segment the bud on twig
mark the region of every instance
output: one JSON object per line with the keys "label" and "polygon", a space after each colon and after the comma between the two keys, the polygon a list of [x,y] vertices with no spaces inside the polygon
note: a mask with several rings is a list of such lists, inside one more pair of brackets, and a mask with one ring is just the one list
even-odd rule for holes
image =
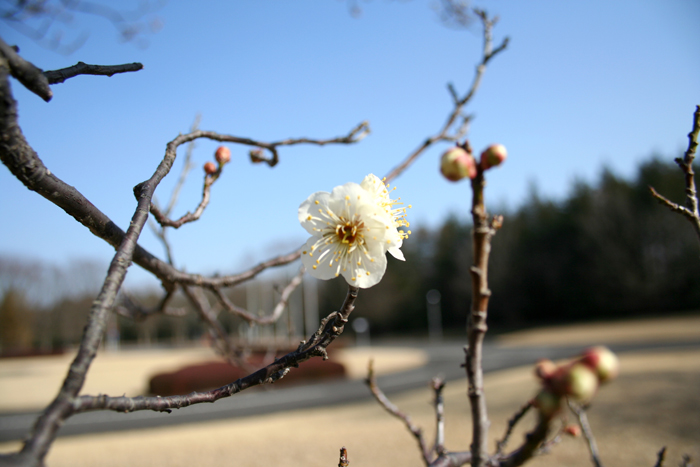
{"label": "bud on twig", "polygon": [[204,170],[207,175],[212,175],[217,172],[217,168],[215,164],[213,162],[209,161],[204,164]]}
{"label": "bud on twig", "polygon": [[217,162],[221,165],[225,164],[229,162],[231,158],[231,154],[230,149],[224,146],[219,146],[221,147],[218,147],[215,153],[215,158]]}
{"label": "bud on twig", "polygon": [[456,146],[447,150],[441,157],[441,172],[449,181],[458,181],[467,177],[471,179],[475,178],[477,174],[476,162],[471,154],[461,147]]}
{"label": "bud on twig", "polygon": [[480,164],[482,170],[487,170],[492,167],[500,165],[507,157],[507,153],[506,149],[503,145],[499,144],[493,144],[481,153]]}
{"label": "bud on twig", "polygon": [[599,379],[600,383],[603,383],[615,378],[619,372],[619,360],[615,354],[609,349],[603,346],[599,346],[586,349],[582,355],[580,362],[592,369]]}
{"label": "bud on twig", "polygon": [[578,402],[583,403],[589,402],[593,397],[597,391],[599,384],[598,378],[591,368],[579,362],[575,362],[572,364],[563,366],[558,369],[546,382],[551,391],[560,396],[568,396]]}
{"label": "bud on twig", "polygon": [[550,360],[546,359],[542,359],[537,362],[535,369],[535,374],[541,379],[545,380],[549,378],[554,374],[557,369],[556,364]]}
{"label": "bud on twig", "polygon": [[541,390],[532,402],[532,405],[537,408],[542,416],[549,419],[556,415],[561,410],[562,404],[562,398],[546,388]]}
{"label": "bud on twig", "polygon": [[259,148],[248,151],[250,152],[249,153],[249,154],[251,162],[256,163],[264,162],[266,160],[264,156],[263,155],[263,150]]}

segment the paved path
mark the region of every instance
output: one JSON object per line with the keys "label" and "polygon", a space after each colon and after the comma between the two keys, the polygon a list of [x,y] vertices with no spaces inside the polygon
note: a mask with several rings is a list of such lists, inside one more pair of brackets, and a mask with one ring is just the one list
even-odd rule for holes
{"label": "paved path", "polygon": [[[364,382],[356,380],[345,380],[277,389],[248,391],[212,404],[201,404],[174,411],[170,414],[147,411],[142,411],[126,414],[104,411],[80,414],[70,418],[58,433],[63,436],[163,426],[248,416],[303,408],[338,405],[361,400],[371,397]],[[437,345],[402,341],[396,345],[422,348],[428,354],[428,363],[422,367],[378,377],[378,384],[388,394],[426,386],[435,375],[442,375],[447,381],[465,378],[465,372],[460,366],[464,360],[463,342],[448,342]],[[484,356],[484,371],[489,372],[525,365],[531,365],[540,358],[560,359],[573,356],[582,350],[582,345],[549,347],[526,346],[522,347],[504,347],[486,342]],[[26,436],[39,413],[33,412],[0,414],[0,442],[18,440]],[[678,342],[609,345],[614,352],[646,350],[660,351],[687,348],[700,348],[700,340]]]}

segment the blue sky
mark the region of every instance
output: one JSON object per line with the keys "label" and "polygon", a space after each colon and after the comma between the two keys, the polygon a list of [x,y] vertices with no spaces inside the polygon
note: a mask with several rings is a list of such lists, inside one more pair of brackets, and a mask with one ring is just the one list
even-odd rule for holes
{"label": "blue sky", "polygon": [[[164,27],[148,37],[148,48],[118,42],[116,30],[96,19],[84,18],[67,35],[90,31],[88,43],[68,57],[45,49],[1,23],[4,41],[19,45],[23,56],[45,70],[67,67],[77,62],[112,64],[139,61],[146,67],[141,72],[110,77],[80,76],[53,87],[54,99],[48,104],[12,82],[24,134],[51,171],[76,188],[120,226],[126,228],[136,206],[131,187],[149,177],[163,156],[166,143],[187,130],[199,112],[203,129],[268,141],[292,137],[328,138],[344,134],[361,121],[369,120],[373,133],[358,145],[280,148],[281,161],[276,168],[250,164],[245,146],[231,146],[233,159],[212,191],[212,202],[200,221],[170,233],[177,266],[199,273],[237,273],[252,261],[291,251],[307,237],[295,218],[298,206],[309,195],[351,181],[359,182],[368,172],[383,176],[426,138],[441,127],[451,108],[446,82],[464,92],[471,82],[482,44],[478,24],[470,31],[445,28],[425,0],[361,2],[362,16],[352,17],[345,2],[327,1],[201,1],[195,10],[181,2],[169,2],[156,12]],[[654,151],[670,158],[685,148],[694,106],[700,103],[700,2],[693,0],[544,1],[488,0],[476,3],[502,18],[495,29],[496,42],[510,35],[510,47],[489,64],[482,86],[467,110],[475,115],[469,137],[477,152],[496,141],[509,148],[508,163],[488,175],[487,199],[494,206],[518,207],[535,184],[543,197],[563,198],[576,180],[594,181],[604,165],[626,178]],[[109,262],[114,251],[54,205],[23,187],[6,169],[0,169],[0,255],[44,260],[60,266],[78,258]],[[447,183],[438,172],[438,158],[445,144],[425,154],[410,170],[396,180],[397,194],[414,207],[408,214],[413,228],[437,226],[450,213],[466,216],[469,203],[468,183]],[[176,214],[193,209],[200,200],[203,163],[212,159],[217,143],[200,140],[193,156],[196,167],[182,192]],[[133,287],[154,283],[134,265],[126,282]],[[160,187],[156,196],[165,201],[181,167],[177,161],[175,170]],[[163,258],[163,249],[147,229],[140,244]]]}

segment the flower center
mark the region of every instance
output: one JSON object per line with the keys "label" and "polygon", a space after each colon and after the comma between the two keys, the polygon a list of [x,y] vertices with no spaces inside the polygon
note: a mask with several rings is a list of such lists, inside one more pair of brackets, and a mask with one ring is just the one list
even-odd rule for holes
{"label": "flower center", "polygon": [[340,242],[351,247],[355,246],[355,242],[363,235],[361,233],[364,228],[364,224],[361,220],[354,218],[350,221],[340,217],[340,221],[336,227],[335,232],[337,237]]}

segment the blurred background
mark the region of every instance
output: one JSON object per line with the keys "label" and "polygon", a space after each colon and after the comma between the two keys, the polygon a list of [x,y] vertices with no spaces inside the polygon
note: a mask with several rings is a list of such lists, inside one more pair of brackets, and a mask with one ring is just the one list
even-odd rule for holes
{"label": "blurred background", "polygon": [[[483,43],[479,21],[458,25],[445,9],[446,1],[209,2],[195,7],[174,2],[123,2],[117,18],[106,9],[60,10],[61,2],[44,2],[58,12],[49,20],[39,15],[8,19],[9,1],[1,27],[5,42],[18,45],[22,56],[44,70],[63,68],[80,61],[99,64],[142,62],[145,70],[108,78],[80,76],[53,87],[55,97],[48,105],[13,81],[23,133],[50,170],[72,185],[124,229],[135,208],[131,187],[150,176],[163,155],[165,145],[201,116],[200,128],[267,141],[296,137],[328,138],[343,135],[364,119],[369,121],[373,133],[357,145],[280,148],[281,161],[275,169],[249,162],[246,147],[231,146],[233,159],[212,191],[212,201],[201,220],[170,233],[175,265],[190,272],[230,274],[278,254],[292,252],[306,240],[295,211],[309,194],[363,178],[367,173],[386,174],[442,125],[452,107],[447,82],[464,94],[471,84]],[[505,224],[494,240],[491,267],[490,329],[497,332],[541,324],[694,312],[698,303],[699,244],[687,222],[652,200],[649,184],[676,202],[684,202],[683,177],[672,161],[684,151],[695,105],[700,103],[699,4],[693,1],[543,2],[532,4],[508,0],[474,2],[500,19],[493,32],[496,46],[509,35],[509,47],[490,62],[482,84],[466,111],[474,116],[468,136],[477,152],[497,141],[510,150],[506,164],[488,174],[487,202],[492,212],[505,215]],[[0,341],[3,351],[53,351],[78,343],[91,301],[102,282],[113,250],[52,204],[31,192],[2,168],[0,172],[0,217],[7,221],[0,234]],[[447,145],[437,145],[397,180],[397,195],[414,207],[408,212],[413,236],[403,244],[407,262],[391,261],[382,283],[360,294],[356,316],[368,321],[357,330],[379,336],[427,336],[430,331],[463,336],[469,301],[470,228],[468,183],[449,183],[438,174],[438,158]],[[346,286],[342,280],[320,282],[307,277],[291,298],[286,316],[271,330],[252,330],[236,318],[222,313],[219,318],[229,334],[252,340],[271,335],[293,342],[313,328],[319,316],[339,307]],[[179,344],[202,340],[205,331],[184,300],[175,298],[185,317],[158,316],[141,323],[112,316],[106,345]],[[230,291],[233,302],[268,314],[297,263]],[[194,209],[200,198],[203,163],[214,158],[215,142],[198,141],[193,153],[194,168],[182,190],[175,215]],[[155,304],[161,293],[157,281],[133,265],[124,288],[132,299],[147,306]],[[161,202],[168,200],[182,166],[182,157],[156,193]],[[157,237],[146,228],[139,243],[161,258],[166,256]]]}

